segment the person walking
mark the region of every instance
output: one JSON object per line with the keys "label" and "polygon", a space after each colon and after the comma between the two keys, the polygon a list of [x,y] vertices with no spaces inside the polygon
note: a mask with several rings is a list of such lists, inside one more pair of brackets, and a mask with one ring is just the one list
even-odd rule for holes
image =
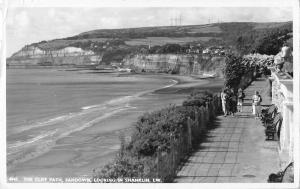
{"label": "person walking", "polygon": [[226,90],[223,90],[221,93],[222,108],[222,110],[224,114],[225,118],[228,114],[228,110],[227,108],[228,104],[227,106],[228,102],[228,97],[229,97]]}
{"label": "person walking", "polygon": [[239,87],[238,93],[238,97],[237,108],[238,112],[242,112],[243,108],[243,104],[245,96],[245,95],[242,89],[240,88]]}
{"label": "person walking", "polygon": [[255,119],[258,119],[260,116],[260,105],[262,101],[262,99],[258,91],[255,91],[255,93],[252,98],[252,105],[253,111],[253,115],[255,115]]}
{"label": "person walking", "polygon": [[231,108],[230,112],[233,117],[234,115],[237,111],[237,96],[235,92],[234,91],[231,93],[230,100],[231,104]]}
{"label": "person walking", "polygon": [[233,89],[232,88],[227,91],[229,91],[228,94],[229,98],[228,99],[228,111],[229,115],[235,116],[234,115],[234,114],[236,111],[236,105],[237,101],[236,96]]}

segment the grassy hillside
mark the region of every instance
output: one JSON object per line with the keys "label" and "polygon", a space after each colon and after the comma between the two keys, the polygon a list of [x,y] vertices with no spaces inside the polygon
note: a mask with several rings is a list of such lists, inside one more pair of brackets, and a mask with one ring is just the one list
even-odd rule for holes
{"label": "grassy hillside", "polygon": [[284,27],[291,28],[292,22],[267,23],[235,22],[228,23],[219,23],[203,25],[174,26],[148,27],[137,28],[115,29],[107,29],[95,30],[86,32],[73,36],[61,39],[58,39],[36,43],[34,44],[41,47],[50,49],[55,48],[62,48],[71,44],[75,42],[83,42],[89,40],[95,42],[103,42],[109,39],[122,39],[126,44],[131,45],[142,45],[149,44],[149,41],[153,42],[156,45],[163,45],[165,41],[165,43],[182,43],[194,41],[207,41],[213,38],[224,38],[228,37],[228,34],[233,35],[241,35],[245,33],[252,32],[262,32],[276,28],[280,28]]}
{"label": "grassy hillside", "polygon": [[104,54],[104,62],[119,61],[121,60],[127,55],[138,51],[143,48],[148,48],[148,46],[162,46],[168,44],[175,44],[184,45],[194,43],[200,43],[204,48],[213,45],[223,45],[228,46],[240,53],[245,54],[251,52],[259,52],[265,54],[274,54],[283,43],[293,37],[288,33],[292,33],[292,22],[252,23],[254,22],[231,22],[229,23],[218,23],[202,25],[171,26],[151,27],[116,29],[105,29],[89,31],[73,36],[61,39],[56,39],[48,41],[43,41],[32,44],[46,50],[51,50],[60,49],[69,46],[80,47],[87,50],[92,50],[97,53]]}

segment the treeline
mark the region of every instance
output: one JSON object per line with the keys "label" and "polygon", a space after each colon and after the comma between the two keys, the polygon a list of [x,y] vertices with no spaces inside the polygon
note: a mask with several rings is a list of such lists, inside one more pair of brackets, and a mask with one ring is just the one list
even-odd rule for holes
{"label": "treeline", "polygon": [[[72,37],[64,38],[65,41],[72,40],[90,39],[90,40],[74,42],[71,43],[67,42],[65,46],[70,46],[79,47],[85,50],[91,50],[98,54],[103,55],[103,63],[109,63],[114,61],[121,62],[127,55],[142,52],[153,54],[180,53],[186,53],[189,47],[190,42],[185,45],[175,44],[168,44],[160,46],[152,46],[149,50],[147,46],[143,45],[129,46],[124,41],[134,38],[159,37],[212,37],[211,39],[205,42],[200,42],[202,48],[213,46],[222,46],[230,48],[241,55],[252,53],[257,53],[271,55],[275,55],[280,49],[284,43],[288,43],[292,48],[292,39],[293,35],[292,22],[280,23],[232,23],[220,23],[207,26],[180,26],[135,28],[125,29],[117,29],[97,30],[80,34]],[[47,43],[54,43],[55,39],[51,41],[40,41],[42,42],[31,44],[35,46],[47,46]],[[98,38],[108,38],[106,41],[94,40]],[[203,28],[207,28],[211,30],[203,33]],[[220,30],[218,33],[215,28],[219,28]],[[64,47],[62,44],[60,48]],[[197,43],[195,41],[191,43]]]}
{"label": "treeline", "polygon": [[97,54],[99,54],[103,55],[101,60],[102,64],[108,64],[112,62],[120,62],[128,55],[139,51],[140,47],[138,46],[129,46],[125,44],[124,40],[120,39],[109,39],[111,40],[101,41],[90,41],[92,40],[84,41],[80,41],[69,44],[69,46],[71,46],[81,48],[84,50],[90,50]]}
{"label": "treeline", "polygon": [[137,38],[158,37],[221,37],[221,33],[207,32],[203,33],[201,32],[197,32],[193,33],[188,31],[180,30],[182,31],[177,31],[172,28],[168,29],[166,29],[162,30],[158,29],[150,31],[146,30],[138,29],[133,29],[113,30],[103,30],[95,32],[86,33],[70,37],[64,38],[66,40],[74,40],[85,39],[106,38],[127,38],[132,39]]}
{"label": "treeline", "polygon": [[231,54],[230,54],[226,56],[225,65],[223,69],[225,84],[224,82],[225,87],[233,88],[236,91],[240,88],[244,89],[245,88],[251,83],[254,78],[260,75],[270,75],[270,70],[266,67],[274,65],[274,56],[270,55],[252,54],[242,56],[238,56]]}
{"label": "treeline", "polygon": [[258,53],[262,54],[273,55],[277,54],[285,42],[289,42],[292,47],[292,41],[290,40],[293,36],[292,33],[293,31],[292,22],[287,22],[287,23],[277,27],[260,29],[255,29],[252,23],[242,25],[237,23],[230,26],[227,24],[220,24],[220,26],[224,32],[223,35],[223,40],[227,42],[227,44],[235,47],[237,51],[241,54]]}
{"label": "treeline", "polygon": [[102,50],[110,47],[115,48],[117,48],[122,45],[126,45],[124,41],[125,40],[117,39],[109,39],[111,40],[102,41],[90,41],[92,40],[82,41],[74,42],[68,45],[70,46],[77,47],[81,48],[85,50],[91,50],[95,52],[102,51]]}
{"label": "treeline", "polygon": [[224,82],[225,87],[234,88],[236,91],[238,87],[242,77],[243,76],[248,72],[246,71],[250,71],[254,68],[250,67],[248,67],[243,64],[242,63],[242,59],[243,58],[232,55],[228,55],[226,58],[224,69],[223,71],[224,73],[225,84]]}
{"label": "treeline", "polygon": [[[145,28],[138,28],[114,30],[101,30],[85,33],[65,39],[72,39],[107,38],[114,38],[110,41],[117,41],[114,43],[120,43],[117,45],[125,45],[125,39],[135,38],[158,37],[215,37],[206,42],[202,42],[202,45],[206,46],[217,45],[228,46],[233,48],[241,55],[252,53],[257,53],[271,55],[275,55],[286,42],[292,47],[292,33],[293,31],[292,22],[283,23],[279,26],[274,23],[275,27],[266,28],[254,28],[258,23],[236,23],[226,23],[214,24],[213,26],[219,27],[223,31],[219,33],[208,32],[206,33],[197,32],[193,33],[188,29],[184,27],[165,27],[161,29],[157,28],[152,28],[148,30]],[[177,44],[168,44],[161,46],[154,46],[149,49],[145,48],[142,50],[148,53],[182,53],[186,52],[187,48],[186,46]],[[100,50],[98,46],[98,49],[93,49],[95,52]],[[142,49],[142,46],[138,47]]]}
{"label": "treeline", "polygon": [[138,119],[134,126],[134,130],[129,143],[122,140],[122,145],[115,160],[104,167],[101,171],[97,172],[94,176],[98,178],[109,178],[113,179],[122,178],[159,178],[164,182],[170,182],[175,175],[175,172],[179,164],[191,150],[193,146],[197,145],[201,139],[200,135],[209,123],[209,120],[213,119],[215,114],[218,110],[219,98],[215,96],[210,92],[195,91],[181,106],[170,106],[150,113],[146,113]]}
{"label": "treeline", "polygon": [[190,44],[185,44],[181,45],[179,44],[175,44],[168,43],[168,44],[163,45],[159,46],[160,45],[153,46],[149,47],[151,48],[145,47],[140,50],[141,53],[158,54],[180,54],[187,53],[189,49],[190,50],[194,50],[198,49],[200,53],[201,52],[203,48],[201,47],[190,47]]}
{"label": "treeline", "polygon": [[157,46],[153,46],[148,50],[145,52],[152,54],[158,53],[159,54],[176,53],[185,53],[188,48],[188,46],[182,46],[178,44],[165,44],[167,45]]}

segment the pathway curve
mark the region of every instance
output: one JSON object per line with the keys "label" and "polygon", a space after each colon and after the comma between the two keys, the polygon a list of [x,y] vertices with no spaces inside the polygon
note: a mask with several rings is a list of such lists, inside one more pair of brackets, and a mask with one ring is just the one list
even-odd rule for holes
{"label": "pathway curve", "polygon": [[188,183],[192,182],[201,183],[254,183],[267,182],[268,174],[279,171],[279,160],[277,150],[277,141],[265,141],[264,128],[260,120],[254,119],[251,113],[251,98],[255,90],[257,90],[261,92],[263,100],[262,105],[270,105],[270,99],[267,95],[267,81],[263,79],[259,79],[253,82],[245,91],[245,102],[244,112],[238,113],[235,117],[227,116],[228,117],[218,116],[215,123],[214,128],[209,131],[207,135],[207,140],[201,143],[199,147],[190,157],[178,173],[175,182],[181,182]]}

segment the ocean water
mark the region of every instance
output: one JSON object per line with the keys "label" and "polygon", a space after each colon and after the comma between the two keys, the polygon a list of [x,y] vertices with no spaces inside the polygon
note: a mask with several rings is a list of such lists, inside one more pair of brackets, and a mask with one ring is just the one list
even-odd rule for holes
{"label": "ocean water", "polygon": [[7,157],[8,175],[19,176],[82,176],[91,174],[93,168],[103,165],[112,160],[113,157],[120,145],[119,134],[125,134],[128,138],[133,121],[144,112],[160,108],[168,104],[179,103],[183,99],[182,95],[174,96],[153,94],[155,90],[172,86],[177,82],[169,78],[134,75],[123,76],[113,73],[98,73],[86,71],[68,71],[53,69],[7,69]]}

